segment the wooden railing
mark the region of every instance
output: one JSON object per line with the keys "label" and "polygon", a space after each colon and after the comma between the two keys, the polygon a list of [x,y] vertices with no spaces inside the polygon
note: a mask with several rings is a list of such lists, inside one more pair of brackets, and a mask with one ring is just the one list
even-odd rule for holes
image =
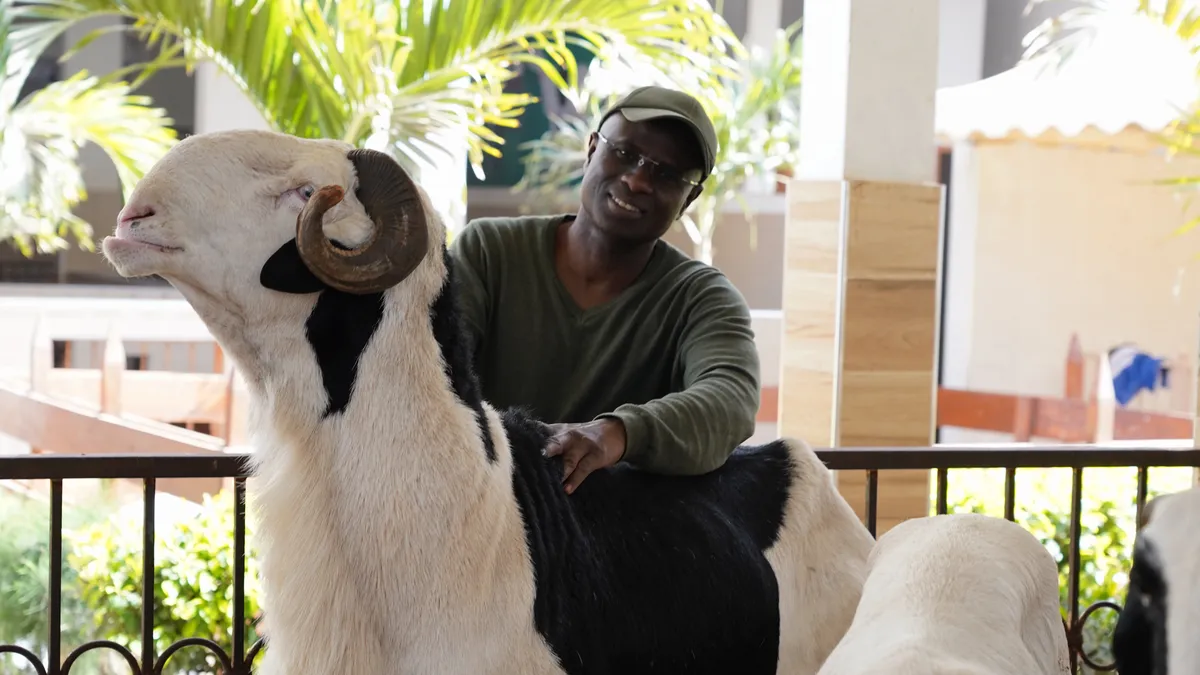
{"label": "wooden railing", "polygon": [[[78,439],[87,438],[90,445],[156,454],[215,451],[246,444],[246,394],[242,380],[194,312],[182,300],[101,298],[87,300],[29,298],[28,306],[17,307],[25,316],[29,353],[27,382],[4,382],[0,371],[0,394],[6,404],[0,416],[0,432],[30,443],[35,451],[59,453],[78,452]],[[1081,350],[1078,337],[1072,336],[1064,362],[1064,390],[1061,398],[939,388],[936,425],[996,432],[1018,442],[1033,440],[1099,444],[1110,440],[1189,439],[1193,437],[1192,393],[1185,377],[1175,378],[1169,391],[1140,395],[1134,405],[1119,408],[1113,399],[1107,360]],[[778,317],[768,312],[756,318],[764,375],[758,421],[769,429],[779,419],[779,396],[773,373],[780,356],[771,331]],[[1185,356],[1173,359],[1180,372],[1190,372]],[[171,426],[199,432],[181,435]]]}
{"label": "wooden railing", "polygon": [[[113,326],[99,348],[99,367],[85,368],[69,367],[72,342],[58,339],[40,326],[33,335],[28,383],[25,388],[14,382],[0,383],[2,393],[10,402],[0,420],[0,431],[30,443],[37,451],[68,452],[66,439],[86,433],[90,443],[125,448],[134,441],[124,432],[135,425],[165,440],[184,430],[200,432],[184,434],[193,450],[210,450],[244,442],[244,430],[240,424],[242,409],[236,391],[239,380],[214,341],[208,348],[213,350],[211,360],[218,372],[187,372],[145,369],[147,358],[131,360],[140,367],[131,368],[124,338]],[[174,454],[169,442],[151,452]],[[144,438],[134,445],[153,445],[155,440]],[[183,346],[195,349],[194,341]]]}
{"label": "wooden railing", "polygon": [[[1044,397],[939,387],[937,402],[937,425],[1009,434],[1014,442],[1027,442],[1033,439],[1071,443],[1101,443],[1117,440],[1193,439],[1192,393],[1188,377],[1175,377],[1168,388],[1153,393],[1143,392],[1127,407],[1116,406],[1106,359],[1082,351],[1078,336],[1072,335],[1064,362],[1064,396]],[[758,418],[759,423],[775,423],[778,419],[778,387],[763,387]],[[1180,373],[1190,373],[1187,356],[1172,358],[1172,367]]]}
{"label": "wooden railing", "polygon": [[[192,447],[199,449],[201,436],[218,441],[217,447],[246,444],[244,385],[215,342],[208,346],[192,341],[176,346],[185,350],[212,349],[205,362],[219,372],[184,372],[172,370],[147,370],[149,344],[141,358],[130,359],[122,336],[114,327],[100,344],[98,367],[70,367],[72,342],[62,340],[56,357],[54,335],[37,330],[34,335],[28,391],[6,385],[1,394],[11,403],[0,417],[0,432],[22,439],[45,452],[68,452],[74,438],[87,437],[93,445],[131,449],[141,447],[159,454],[174,454],[178,441],[164,439],[162,446],[154,447],[153,439],[131,442],[129,433],[132,423],[157,435],[165,424],[201,432],[188,436]],[[1182,412],[1163,412],[1117,407],[1111,397],[1111,376],[1100,359],[1089,393],[1085,394],[1087,359],[1073,338],[1064,366],[1066,386],[1061,398],[943,388],[938,390],[937,425],[1009,434],[1017,443],[1037,439],[1073,443],[1094,443],[1112,440],[1184,439],[1193,437],[1193,415]],[[778,386],[764,386],[757,421],[770,424],[778,420]],[[1179,390],[1165,392],[1169,400],[1184,401]],[[176,363],[194,359],[176,357]],[[204,449],[215,447],[205,440]]]}

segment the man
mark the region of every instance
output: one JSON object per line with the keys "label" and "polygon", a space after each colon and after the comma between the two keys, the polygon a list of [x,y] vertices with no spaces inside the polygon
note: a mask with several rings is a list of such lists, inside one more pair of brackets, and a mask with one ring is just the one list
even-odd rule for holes
{"label": "man", "polygon": [[738,291],[719,270],[692,259],[660,238],[696,198],[713,167],[717,142],[713,125],[696,99],[680,91],[642,86],[613,105],[589,139],[577,214],[475,220],[456,237],[451,249],[462,298],[465,326],[476,343],[476,365],[485,397],[498,407],[524,406],[557,430],[546,454],[563,456],[565,490],[571,494],[590,472],[623,460],[638,468],[659,474],[696,475],[721,467],[736,446],[753,434],[759,399],[759,362],[747,305]]}

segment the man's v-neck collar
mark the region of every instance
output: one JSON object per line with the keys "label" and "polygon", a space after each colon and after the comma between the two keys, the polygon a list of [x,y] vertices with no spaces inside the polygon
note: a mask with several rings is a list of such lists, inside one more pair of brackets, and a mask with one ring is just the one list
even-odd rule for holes
{"label": "man's v-neck collar", "polygon": [[655,283],[660,273],[659,268],[664,258],[663,251],[664,242],[658,240],[645,267],[635,280],[616,296],[591,308],[584,309],[578,304],[557,274],[556,255],[556,236],[558,227],[565,222],[576,218],[575,214],[567,213],[551,218],[544,228],[541,239],[541,255],[544,262],[544,273],[549,275],[549,283],[554,287],[556,294],[566,311],[574,318],[580,321],[586,321],[596,316],[606,314],[627,303],[632,296],[639,295],[646,286]]}

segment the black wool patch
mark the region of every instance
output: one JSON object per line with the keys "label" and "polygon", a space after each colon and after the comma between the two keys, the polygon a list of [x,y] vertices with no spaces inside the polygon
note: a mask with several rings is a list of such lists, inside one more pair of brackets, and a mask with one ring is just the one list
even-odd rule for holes
{"label": "black wool patch", "polygon": [[547,458],[541,453],[550,434],[545,426],[514,409],[503,413],[513,457],[514,490],[522,514],[536,581],[534,623],[570,675],[775,674],[780,642],[779,588],[765,553],[779,537],[790,487],[791,458],[783,441],[738,449],[722,468],[700,477],[665,477],[619,465],[593,472],[572,496],[563,492],[561,457]]}

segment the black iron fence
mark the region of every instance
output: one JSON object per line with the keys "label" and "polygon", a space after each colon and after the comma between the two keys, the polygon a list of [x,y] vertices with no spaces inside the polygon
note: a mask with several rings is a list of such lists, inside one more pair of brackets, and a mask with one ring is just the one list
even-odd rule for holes
{"label": "black iron fence", "polygon": [[[261,638],[246,649],[245,583],[246,565],[245,488],[248,475],[245,455],[232,454],[216,456],[25,455],[0,457],[0,480],[49,480],[50,496],[48,639],[44,657],[20,645],[0,645],[0,654],[17,654],[39,675],[67,675],[82,655],[95,650],[112,650],[134,675],[160,675],[172,656],[187,647],[209,650],[223,675],[247,675],[264,644]],[[936,470],[936,513],[948,513],[949,471],[955,469],[1005,469],[1004,518],[1015,520],[1017,469],[1064,468],[1072,470],[1067,561],[1068,570],[1067,615],[1063,620],[1071,650],[1073,672],[1115,670],[1113,663],[1094,663],[1083,643],[1085,624],[1100,608],[1120,612],[1115,598],[1080,607],[1080,544],[1083,533],[1082,509],[1085,468],[1136,467],[1136,512],[1139,517],[1147,499],[1149,470],[1153,467],[1200,467],[1200,449],[1122,448],[1081,446],[1023,447],[1006,448],[972,447],[824,449],[818,453],[832,470],[866,472],[866,525],[874,535],[878,518],[879,475],[882,470]],[[63,481],[75,479],[130,479],[143,481],[143,525],[142,533],[140,655],[115,641],[103,639],[86,642],[62,656]],[[159,480],[174,478],[233,478],[234,512],[232,592],[232,634],[228,636],[229,649],[207,636],[180,639],[156,654],[155,643],[155,496]]]}
{"label": "black iron fence", "polygon": [[1200,467],[1200,448],[1172,449],[1062,445],[1045,447],[1017,446],[1009,448],[981,447],[879,448],[824,450],[819,453],[831,469],[866,471],[866,526],[875,535],[878,510],[878,478],[880,470],[927,469],[936,470],[936,514],[948,513],[949,469],[1005,469],[1004,518],[1015,521],[1017,469],[1069,468],[1072,472],[1067,557],[1068,575],[1067,605],[1068,615],[1063,620],[1071,652],[1072,673],[1081,673],[1083,665],[1093,672],[1116,671],[1114,662],[1098,663],[1093,660],[1084,642],[1084,635],[1088,620],[1100,610],[1107,609],[1120,613],[1121,607],[1114,599],[1098,601],[1083,609],[1080,602],[1083,481],[1085,468],[1136,468],[1135,523],[1139,523],[1147,499],[1150,468]]}
{"label": "black iron fence", "polygon": [[[222,675],[247,675],[264,641],[258,640],[248,651],[243,648],[246,622],[244,614],[246,522],[245,515],[245,492],[248,469],[245,455],[230,454],[215,456],[197,456],[37,455],[0,457],[0,480],[50,480],[50,512],[49,635],[46,661],[20,645],[0,645],[0,653],[15,653],[25,658],[38,675],[68,675],[81,656],[94,650],[105,649],[113,651],[127,664],[132,675],[160,675],[171,657],[180,650],[188,647],[208,649],[216,659]],[[140,658],[127,647],[114,641],[102,639],[86,642],[61,657],[63,542],[63,481],[72,479],[140,479],[143,484],[143,508]],[[233,478],[235,499],[234,538],[232,648],[228,650],[210,638],[190,637],[173,643],[159,654],[155,654],[154,625],[155,607],[155,513],[157,481],[170,478]]]}

